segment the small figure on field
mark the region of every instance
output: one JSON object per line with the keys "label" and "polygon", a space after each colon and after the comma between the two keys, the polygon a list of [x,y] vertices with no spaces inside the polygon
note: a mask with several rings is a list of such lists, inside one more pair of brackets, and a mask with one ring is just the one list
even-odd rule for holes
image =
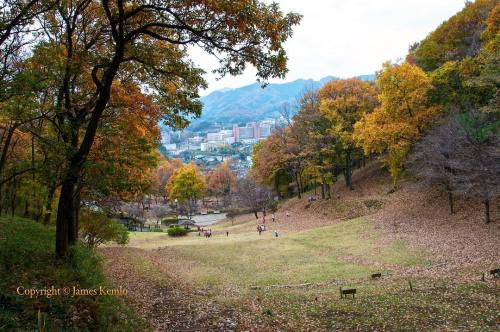
{"label": "small figure on field", "polygon": [[290,217],[290,215],[289,211],[286,211],[286,217]]}
{"label": "small figure on field", "polygon": [[272,222],[275,222],[275,215],[273,212],[272,217]]}
{"label": "small figure on field", "polygon": [[257,225],[257,230],[259,234],[260,236],[262,232],[261,226],[259,225]]}
{"label": "small figure on field", "polygon": [[230,232],[226,231],[226,235],[228,238],[229,234],[229,233]]}
{"label": "small figure on field", "polygon": [[274,231],[275,237],[279,237],[279,234],[277,230]]}

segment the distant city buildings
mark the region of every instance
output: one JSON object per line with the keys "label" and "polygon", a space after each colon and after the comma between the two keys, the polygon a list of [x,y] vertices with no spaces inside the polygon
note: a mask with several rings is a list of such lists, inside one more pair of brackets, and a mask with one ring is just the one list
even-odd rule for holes
{"label": "distant city buildings", "polygon": [[233,166],[236,173],[240,176],[245,174],[247,169],[251,167],[251,153],[253,145],[260,140],[270,136],[277,124],[274,119],[267,119],[259,122],[252,122],[242,126],[236,124],[232,125],[231,129],[216,129],[210,132],[168,132],[162,133],[162,142],[169,155],[183,159],[186,163],[193,159],[199,166],[209,169],[221,162],[226,158],[231,158],[234,162]]}
{"label": "distant city buildings", "polygon": [[272,130],[275,126],[275,120],[269,119],[270,120],[265,120],[259,123],[253,122],[248,124],[244,127],[240,127],[237,125],[233,125],[232,131],[232,135],[237,143],[238,142],[249,139],[257,140],[268,137],[271,133]]}

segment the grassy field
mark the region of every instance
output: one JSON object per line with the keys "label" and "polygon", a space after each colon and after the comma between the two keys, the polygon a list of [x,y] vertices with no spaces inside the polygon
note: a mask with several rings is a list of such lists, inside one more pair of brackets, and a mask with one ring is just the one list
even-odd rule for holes
{"label": "grassy field", "polygon": [[[273,236],[273,228],[259,236],[255,229],[256,221],[249,217],[248,221],[232,226],[228,222],[212,227],[214,235],[209,240],[193,232],[184,238],[171,238],[161,233],[132,233],[129,246],[148,250],[153,249],[157,256],[167,258],[154,264],[149,264],[146,259],[134,263],[143,266],[145,274],[158,276],[155,266],[164,265],[162,271],[171,271],[176,278],[184,281],[196,289],[209,289],[206,295],[252,317],[261,330],[272,330],[272,326],[282,326],[284,330],[447,330],[495,330],[500,324],[497,299],[500,294],[496,283],[455,283],[450,276],[430,276],[412,275],[412,271],[424,270],[434,265],[428,253],[410,248],[404,241],[398,240],[389,242],[385,240],[383,234],[364,218],[358,218],[331,225],[300,232],[284,233],[277,238]],[[339,299],[339,288],[341,287],[356,287],[358,293],[355,299]],[[370,281],[370,273],[381,272],[384,277],[380,280]],[[412,283],[413,291],[409,290],[409,279]]]}
{"label": "grassy field", "polygon": [[[429,263],[424,253],[412,251],[402,241],[381,245],[380,236],[366,220],[359,218],[350,221],[294,234],[282,234],[276,239],[272,230],[264,232],[260,237],[255,230],[240,231],[253,225],[252,221],[241,225],[233,226],[226,224],[213,228],[214,236],[209,239],[199,237],[197,232],[186,237],[173,239],[163,234],[147,233],[137,233],[132,236],[131,245],[143,248],[166,247],[165,252],[178,258],[187,269],[181,271],[190,280],[200,285],[222,286],[226,285],[248,287],[252,285],[290,284],[303,283],[318,283],[338,279],[346,279],[365,278],[374,272],[389,273],[388,266],[421,266]],[[229,236],[224,235],[226,231],[230,231]]]}

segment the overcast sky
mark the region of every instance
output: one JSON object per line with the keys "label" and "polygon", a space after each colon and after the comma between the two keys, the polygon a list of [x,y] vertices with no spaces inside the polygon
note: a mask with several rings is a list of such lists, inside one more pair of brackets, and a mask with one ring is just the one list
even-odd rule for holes
{"label": "overcast sky", "polygon": [[[288,82],[299,78],[310,79],[318,79],[330,75],[345,78],[365,74],[370,74],[379,69],[384,61],[404,58],[411,44],[422,39],[442,22],[464,7],[464,0],[421,0],[417,1],[407,0],[276,0],[284,12],[294,11],[304,15],[301,24],[294,29],[294,35],[285,45],[289,60],[289,72],[284,80],[274,80],[270,82]],[[217,66],[217,60],[197,50],[191,50],[190,53],[195,63],[207,71],[206,79],[209,83],[209,88],[200,94],[205,95],[215,90],[223,88],[236,88],[255,82],[255,70],[249,67],[243,75],[235,77],[226,77],[218,81],[210,71]]]}

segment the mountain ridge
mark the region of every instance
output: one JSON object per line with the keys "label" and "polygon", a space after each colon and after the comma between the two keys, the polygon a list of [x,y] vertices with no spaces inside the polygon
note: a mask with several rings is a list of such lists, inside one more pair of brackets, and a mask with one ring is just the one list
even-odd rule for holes
{"label": "mountain ridge", "polygon": [[[200,98],[203,104],[203,111],[201,117],[193,120],[189,128],[192,130],[200,130],[208,127],[215,123],[226,125],[237,123],[241,124],[254,121],[277,117],[282,106],[285,102],[293,103],[295,99],[308,89],[317,89],[321,87],[329,81],[339,79],[338,77],[332,76],[327,76],[319,80],[307,79],[298,79],[290,82],[269,84],[263,89],[259,83],[255,83],[238,88],[225,88],[211,92],[211,93]],[[357,77],[364,80],[373,80],[375,75],[362,75]]]}

